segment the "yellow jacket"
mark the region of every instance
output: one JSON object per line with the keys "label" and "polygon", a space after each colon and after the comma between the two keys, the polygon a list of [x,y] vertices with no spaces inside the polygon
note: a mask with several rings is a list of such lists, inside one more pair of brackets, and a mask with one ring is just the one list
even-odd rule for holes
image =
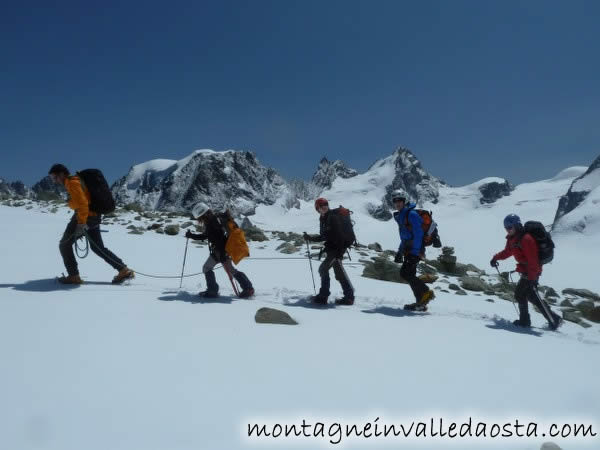
{"label": "yellow jacket", "polygon": [[65,179],[65,187],[69,196],[68,204],[70,208],[76,211],[77,215],[78,224],[84,224],[87,222],[88,216],[94,216],[97,214],[89,210],[89,204],[91,200],[91,196],[85,186],[82,186],[80,178],[76,176],[71,176]]}

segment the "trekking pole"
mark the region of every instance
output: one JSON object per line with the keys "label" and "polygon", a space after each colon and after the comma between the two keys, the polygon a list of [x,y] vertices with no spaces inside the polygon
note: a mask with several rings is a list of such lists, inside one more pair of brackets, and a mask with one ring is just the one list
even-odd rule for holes
{"label": "trekking pole", "polygon": [[223,267],[230,280],[233,289],[236,296],[240,296],[240,292],[233,277],[231,272],[226,264],[222,264]]}
{"label": "trekking pole", "polygon": [[313,289],[316,296],[316,288],[315,284],[314,275],[312,264],[312,258],[311,260],[310,250],[308,242],[308,240],[305,240],[307,248],[307,257],[308,255],[310,269],[313,286]]}
{"label": "trekking pole", "polygon": [[183,278],[186,261],[187,253],[189,238],[186,238],[186,243],[184,255],[182,270],[181,274],[179,290],[180,288],[181,290]]}

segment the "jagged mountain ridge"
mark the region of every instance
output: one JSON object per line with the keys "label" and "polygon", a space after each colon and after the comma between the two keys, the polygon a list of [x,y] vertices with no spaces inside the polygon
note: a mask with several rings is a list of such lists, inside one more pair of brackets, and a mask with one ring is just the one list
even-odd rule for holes
{"label": "jagged mountain ridge", "polygon": [[217,152],[210,150],[198,150],[180,161],[166,160],[155,160],[132,167],[127,175],[116,182],[112,188],[116,201],[122,203],[136,202],[149,209],[188,210],[197,202],[202,201],[213,207],[222,208],[224,204],[238,214],[252,215],[257,204],[271,204],[288,193],[286,181],[273,169],[262,166],[254,153],[233,151]]}
{"label": "jagged mountain ridge", "polygon": [[[409,149],[399,148],[390,155],[375,162],[362,174],[340,160],[329,161],[326,157],[321,159],[310,181],[284,179],[274,169],[263,166],[254,153],[230,150],[222,152],[207,150],[196,151],[181,160],[157,159],[133,166],[126,175],[113,184],[112,190],[117,201],[122,204],[137,202],[145,208],[184,211],[197,201],[204,201],[214,208],[230,207],[237,215],[253,215],[258,205],[279,205],[285,210],[300,208],[300,201],[311,202],[320,195],[349,202],[349,196],[362,203],[365,211],[372,217],[384,221],[391,219],[390,192],[395,189],[404,189],[411,199],[421,205],[426,203],[434,205],[438,202],[441,188],[460,189],[451,187],[425,170],[416,156]],[[599,185],[600,161],[599,156],[589,168],[568,168],[556,177],[575,179],[568,192],[562,197],[557,209],[553,230],[584,230],[590,216],[589,210],[576,220],[575,216],[582,204],[598,205],[594,189]],[[0,198],[27,198],[44,200],[65,198],[65,191],[45,177],[30,189],[18,181],[10,183],[0,179]],[[503,178],[490,177],[471,184],[475,189],[470,195],[476,202],[472,207],[489,207],[503,197],[510,197],[516,188]]]}
{"label": "jagged mountain ridge", "polygon": [[238,214],[252,215],[257,205],[269,205],[278,202],[286,208],[299,207],[299,200],[310,201],[330,189],[340,180],[353,180],[360,177],[369,179],[369,183],[383,189],[372,208],[373,216],[385,220],[390,218],[389,192],[399,187],[404,189],[417,201],[435,201],[439,193],[439,187],[446,184],[425,171],[416,157],[409,150],[400,148],[390,156],[375,162],[363,175],[340,160],[330,161],[325,157],[321,159],[311,181],[294,180],[286,181],[274,169],[263,166],[252,152],[200,150],[181,160],[154,160],[133,166],[127,175],[116,182],[111,189],[118,203],[136,202],[149,209],[184,210],[196,202],[203,201],[213,207],[222,208],[224,204]]}

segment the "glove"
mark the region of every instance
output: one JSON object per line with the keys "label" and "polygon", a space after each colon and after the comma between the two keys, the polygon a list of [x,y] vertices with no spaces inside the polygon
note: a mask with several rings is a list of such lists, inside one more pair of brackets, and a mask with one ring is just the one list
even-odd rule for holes
{"label": "glove", "polygon": [[193,232],[192,234],[191,230],[187,230],[185,234],[185,236],[188,240],[189,239],[193,238]]}
{"label": "glove", "polygon": [[87,232],[88,228],[86,224],[77,224],[76,228],[74,232],[74,237],[77,239],[81,238]]}
{"label": "glove", "polygon": [[490,266],[494,268],[497,268],[498,267],[498,263],[496,259],[494,258],[493,257],[490,261]]}
{"label": "glove", "polygon": [[397,263],[402,263],[403,259],[403,255],[401,251],[398,251],[395,256],[394,258],[394,262]]}

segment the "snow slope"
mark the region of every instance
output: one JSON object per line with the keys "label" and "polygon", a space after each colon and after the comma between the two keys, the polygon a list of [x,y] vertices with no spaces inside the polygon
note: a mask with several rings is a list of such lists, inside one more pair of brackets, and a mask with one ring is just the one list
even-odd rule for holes
{"label": "snow slope", "polygon": [[[546,331],[540,314],[532,313],[535,330],[519,333],[500,319],[516,317],[510,301],[485,302],[483,297],[439,293],[428,314],[405,314],[400,305],[412,300],[408,286],[362,278],[360,266],[347,267],[358,294],[355,306],[319,310],[308,307],[302,299],[313,292],[306,260],[246,260],[240,265],[258,289],[255,300],[234,299],[222,271],[216,272],[224,297],[218,301],[198,302],[199,278],[186,278],[181,290],[178,279],[152,279],[139,276],[127,286],[110,286],[113,270],[93,254],[79,264],[86,285],[65,289],[52,279],[63,270],[56,245],[71,214],[63,207],[57,214],[0,206],[0,233],[3,238],[0,289],[0,384],[3,388],[0,410],[0,446],[7,449],[106,450],[292,448],[336,447],[314,438],[292,443],[278,440],[249,442],[242,437],[248,421],[298,419],[365,421],[441,416],[451,421],[471,412],[481,420],[496,419],[569,422],[576,419],[600,427],[600,393],[595,387],[600,369],[598,325],[588,329],[567,322],[558,332]],[[106,226],[105,242],[134,269],[155,274],[179,274],[186,240],[157,234],[129,235],[121,226]],[[542,212],[544,202],[554,203],[557,186],[551,181],[522,188],[517,194],[530,200],[518,212]],[[257,309],[266,306],[284,309],[300,323],[296,327],[259,325],[252,319]],[[466,190],[463,196],[444,194],[450,203],[439,211],[445,231],[458,226],[459,210],[470,201]],[[523,441],[474,442],[469,448],[538,449],[546,437]],[[206,247],[189,246],[186,273],[198,272],[207,254]],[[283,257],[273,250],[278,241],[250,245],[253,257]],[[392,443],[390,448],[442,448],[446,440]],[[556,441],[566,449],[599,447],[597,439]],[[374,448],[376,443],[362,438],[348,448]],[[493,208],[481,208],[481,217],[491,228]],[[298,228],[317,218],[298,212]],[[492,234],[499,242],[503,231],[499,229]],[[537,201],[531,201],[531,190],[539,193]],[[571,278],[576,267],[562,275]],[[334,294],[339,294],[339,286],[333,281]],[[464,448],[463,440],[453,448]],[[395,232],[388,223],[387,234]]]}
{"label": "snow slope", "polygon": [[564,234],[568,234],[572,231],[583,234],[587,236],[597,236],[600,232],[600,215],[598,206],[600,203],[600,156],[592,164],[585,173],[574,180],[568,192],[561,198],[553,226],[554,231]]}
{"label": "snow slope", "polygon": [[[440,186],[438,203],[427,202],[418,206],[433,211],[434,220],[438,223],[443,244],[454,247],[459,261],[473,264],[485,270],[492,256],[505,246],[505,233],[502,220],[509,213],[517,213],[524,220],[538,220],[548,226],[552,225],[560,197],[569,189],[574,179],[586,171],[587,167],[573,167],[564,170],[551,179],[518,185],[508,196],[501,197],[491,204],[481,204],[480,186],[493,182],[502,183],[504,179],[488,177],[463,187]],[[384,222],[374,219],[368,212],[369,205],[376,203],[385,193],[385,188],[394,176],[393,165],[382,164],[365,173],[349,179],[335,179],[331,189],[320,194],[334,207],[340,204],[352,210],[358,241],[364,244],[378,242],[386,249],[397,249],[399,240],[397,224],[392,220]],[[576,233],[558,233],[553,236],[557,247],[554,261],[545,267],[542,282],[560,289],[577,286],[600,291],[600,279],[596,273],[596,260],[600,250],[600,232],[582,236]],[[318,217],[311,202],[300,202],[300,208],[288,210],[280,204],[258,207],[251,221],[266,230],[278,229],[300,232],[318,232]],[[503,270],[514,270],[514,261],[501,262]],[[428,258],[436,258],[440,251],[430,247],[427,251]],[[591,194],[588,200],[591,208],[597,206]],[[572,270],[574,262],[578,268],[577,272]]]}

